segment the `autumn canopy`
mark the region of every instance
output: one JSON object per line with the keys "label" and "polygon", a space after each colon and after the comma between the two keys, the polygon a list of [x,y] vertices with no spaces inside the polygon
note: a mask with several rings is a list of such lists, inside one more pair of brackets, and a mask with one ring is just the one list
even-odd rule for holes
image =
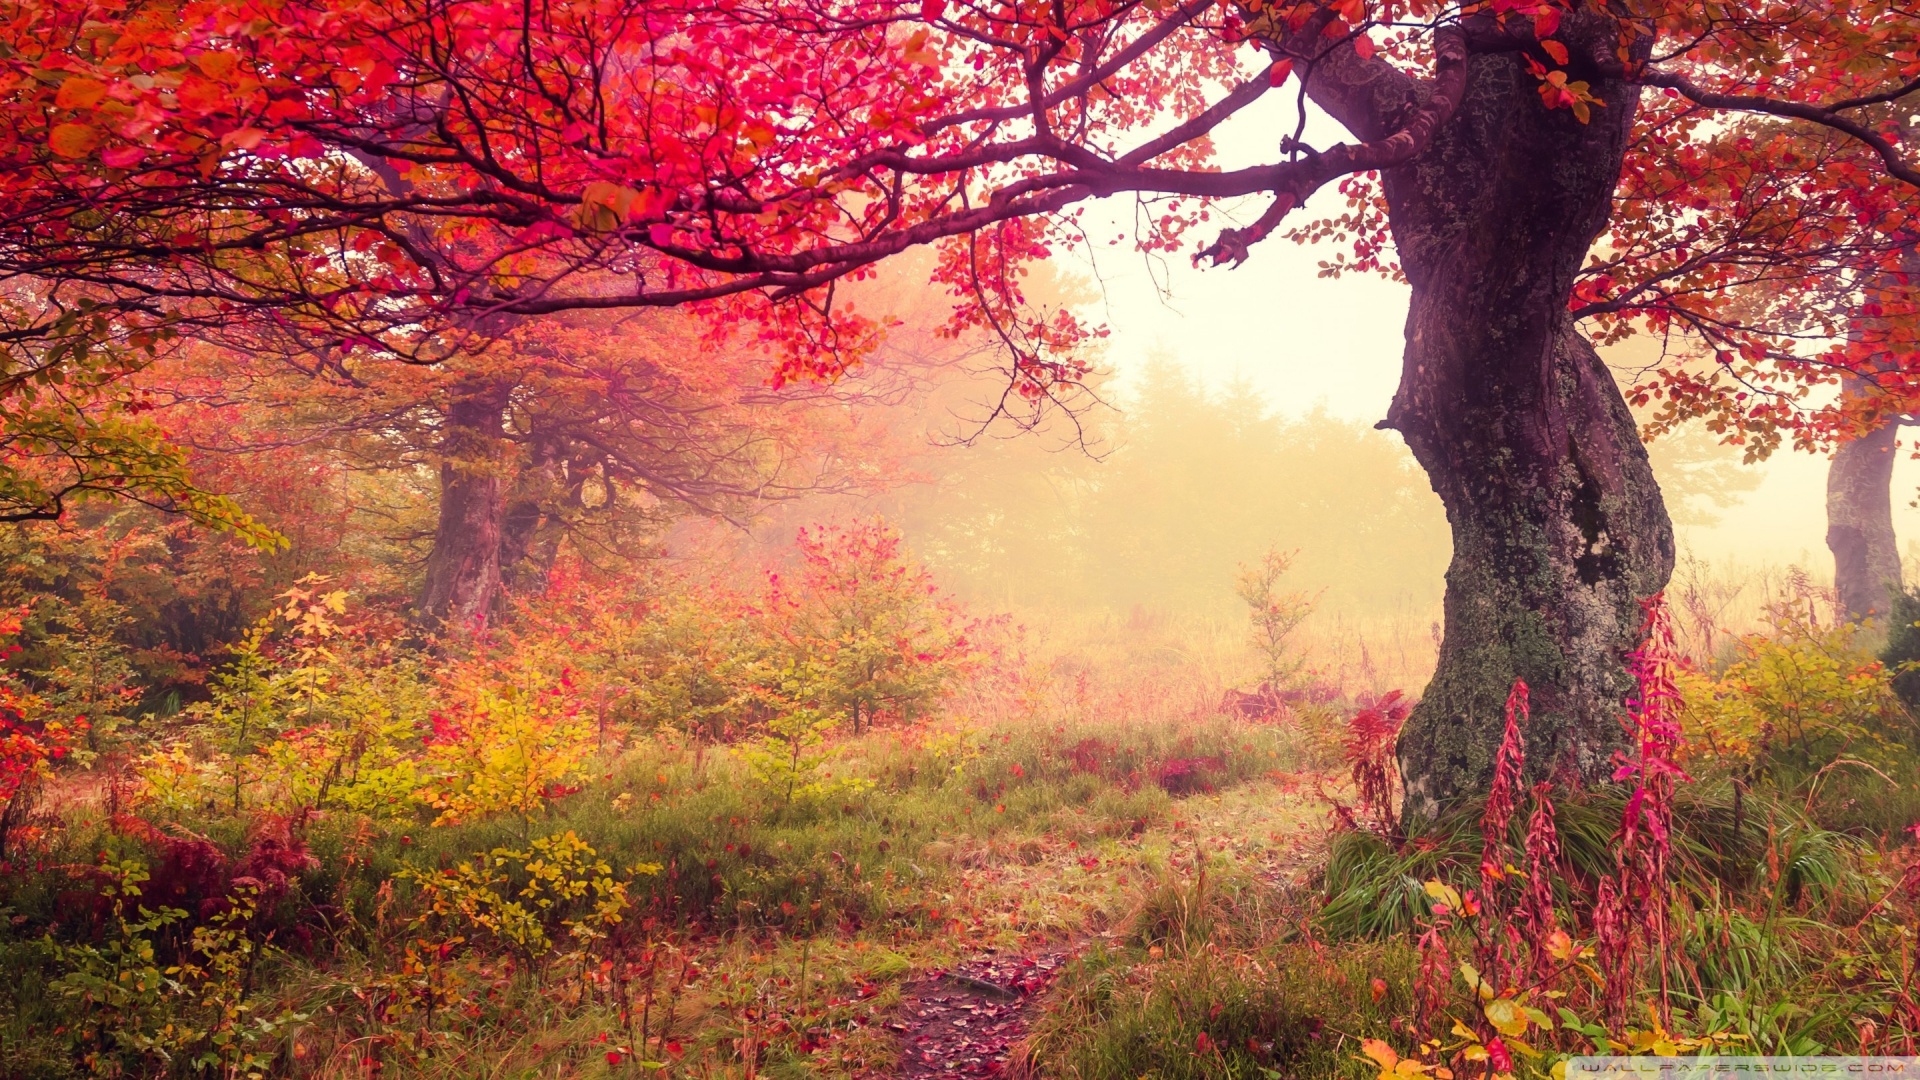
{"label": "autumn canopy", "polygon": [[[7,420],[110,456],[126,443],[158,456],[129,481],[190,502],[158,446],[121,431],[78,431],[47,404],[56,385],[105,387],[181,337],[338,364],[429,363],[481,352],[528,321],[572,311],[677,306],[768,346],[773,380],[828,379],[862,358],[883,326],[836,295],[835,284],[916,245],[938,249],[934,284],[954,299],[953,329],[999,338],[1017,398],[1043,405],[1085,371],[1076,348],[1099,329],[1026,302],[1025,268],[1083,240],[1081,207],[1112,195],[1141,200],[1141,247],[1258,272],[1257,247],[1328,184],[1343,187],[1360,266],[1404,273],[1413,291],[1403,383],[1384,424],[1401,432],[1449,509],[1455,539],[1440,667],[1400,743],[1412,807],[1433,807],[1490,777],[1507,690],[1518,676],[1534,688],[1529,769],[1606,773],[1643,599],[1662,589],[1673,564],[1673,536],[1625,400],[1589,342],[1640,331],[1684,335],[1695,358],[1652,373],[1638,393],[1737,430],[1822,444],[1910,404],[1909,374],[1884,360],[1902,329],[1828,348],[1856,318],[1852,281],[1901,274],[1916,191],[1907,97],[1920,87],[1920,24],[1886,0],[1368,2],[821,0],[381,0],[210,0],[196,3],[11,0],[0,7],[0,292]],[[1210,134],[1271,94],[1299,108],[1300,126],[1270,132],[1271,158],[1243,169],[1212,166]],[[1867,370],[1886,394],[1823,398],[1818,386]],[[1349,132],[1332,146],[1303,139],[1308,101]]]}

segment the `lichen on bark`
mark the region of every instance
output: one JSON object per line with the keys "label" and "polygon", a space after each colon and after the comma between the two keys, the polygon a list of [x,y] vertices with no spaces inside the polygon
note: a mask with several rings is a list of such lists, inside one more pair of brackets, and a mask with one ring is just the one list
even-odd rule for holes
{"label": "lichen on bark", "polygon": [[[1623,734],[1618,720],[1630,685],[1623,663],[1640,624],[1640,600],[1664,587],[1673,566],[1673,534],[1636,427],[1609,370],[1566,315],[1575,274],[1608,217],[1636,103],[1638,89],[1592,72],[1593,90],[1605,104],[1584,123],[1568,110],[1544,108],[1523,56],[1499,51],[1472,55],[1463,103],[1420,157],[1383,175],[1393,237],[1412,289],[1402,381],[1383,426],[1398,430],[1427,472],[1448,513],[1455,549],[1447,577],[1444,636],[1435,675],[1403,731],[1399,752],[1410,816],[1425,816],[1486,786],[1503,722],[1503,704],[1515,678],[1529,682],[1534,708],[1527,735],[1529,771],[1590,781],[1604,776]],[[1351,103],[1402,96],[1401,109],[1417,103],[1425,88],[1357,74],[1342,87],[1343,68],[1325,72],[1324,100],[1354,116],[1366,111]],[[1579,55],[1600,55],[1614,47],[1609,18],[1575,13],[1558,35]]]}

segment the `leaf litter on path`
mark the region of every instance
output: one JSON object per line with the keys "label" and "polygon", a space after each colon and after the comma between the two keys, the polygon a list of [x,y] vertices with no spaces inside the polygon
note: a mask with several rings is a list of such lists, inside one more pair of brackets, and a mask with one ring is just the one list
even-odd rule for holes
{"label": "leaf litter on path", "polygon": [[948,969],[930,972],[908,985],[900,1011],[887,1026],[900,1037],[902,1051],[898,1075],[907,1078],[946,1077],[993,1077],[1003,1073],[1011,1050],[1025,1037],[1031,1015],[1068,956],[1064,949],[1031,955],[991,952]]}

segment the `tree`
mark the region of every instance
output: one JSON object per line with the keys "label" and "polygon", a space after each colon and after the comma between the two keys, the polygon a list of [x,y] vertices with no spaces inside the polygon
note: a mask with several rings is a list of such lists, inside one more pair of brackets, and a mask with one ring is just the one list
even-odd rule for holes
{"label": "tree", "polygon": [[294,442],[339,456],[345,468],[391,475],[419,469],[434,477],[439,495],[414,607],[421,622],[464,628],[485,622],[509,584],[537,592],[563,545],[593,560],[648,550],[662,525],[687,512],[745,521],[763,504],[821,491],[849,490],[885,480],[887,456],[855,421],[856,408],[883,390],[876,379],[767,387],[762,354],[707,335],[692,319],[669,312],[640,312],[618,317],[583,312],[528,326],[483,351],[422,368],[359,357],[304,365],[277,354],[208,349],[157,377],[159,381],[198,379],[211,385],[194,403],[219,398],[221,424],[196,424],[197,447],[231,456]]}
{"label": "tree", "polygon": [[[1620,332],[1623,310],[1661,326],[1683,325],[1694,341],[1636,392],[1640,403],[1665,398],[1652,429],[1663,434],[1685,419],[1701,416],[1729,442],[1746,446],[1750,460],[1771,454],[1788,437],[1801,450],[1832,453],[1826,501],[1837,598],[1846,616],[1856,620],[1887,613],[1889,590],[1900,585],[1900,559],[1892,523],[1890,486],[1899,428],[1916,403],[1920,361],[1920,304],[1914,295],[1915,260],[1910,198],[1896,188],[1810,185],[1799,152],[1846,167],[1847,142],[1821,138],[1755,153],[1756,131],[1737,124],[1711,144],[1721,150],[1701,155],[1687,180],[1729,204],[1726,212],[1676,231],[1670,219],[1652,225],[1646,212],[1616,222],[1615,244],[1639,257],[1631,268],[1622,257],[1592,267],[1580,293],[1592,311]],[[1875,126],[1909,138],[1912,122],[1897,94],[1892,101],[1856,101]],[[1674,178],[1634,177],[1648,203]],[[1664,216],[1686,215],[1684,204]]]}
{"label": "tree", "polygon": [[1901,420],[1888,418],[1835,448],[1829,469],[1826,492],[1827,542],[1835,561],[1834,579],[1837,604],[1848,619],[1856,621],[1889,613],[1892,594],[1902,589],[1901,561],[1892,516],[1891,484]]}
{"label": "tree", "polygon": [[1237,579],[1237,593],[1249,610],[1250,642],[1260,658],[1264,693],[1283,692],[1304,663],[1295,656],[1295,645],[1288,639],[1313,611],[1313,599],[1303,592],[1279,590],[1280,580],[1289,569],[1296,554],[1269,548],[1257,564],[1242,567]]}
{"label": "tree", "polygon": [[801,564],[792,583],[772,574],[764,611],[773,638],[781,645],[773,651],[773,665],[787,673],[781,681],[795,686],[784,692],[825,713],[849,718],[856,734],[885,717],[915,717],[943,692],[955,673],[975,652],[958,610],[936,588],[928,571],[906,559],[898,532],[882,521],[802,528],[795,541]]}
{"label": "tree", "polygon": [[[66,756],[88,721],[83,717],[58,718],[10,671],[0,672],[0,865],[4,865],[9,852],[8,841],[14,830],[24,824],[32,807],[40,780],[50,771],[50,763]],[[0,637],[7,659],[20,650],[10,640],[22,630],[19,613],[0,614]]]}
{"label": "tree", "polygon": [[[1813,8],[1785,0],[1609,7],[1551,0],[1291,0],[1260,2],[1093,0],[1039,4],[802,0],[392,5],[163,0],[99,14],[76,0],[26,0],[8,22],[8,136],[0,155],[0,274],[49,281],[56,314],[84,301],[133,333],[261,321],[294,328],[318,350],[384,352],[429,362],[527,318],[570,309],[693,304],[718,321],[746,317],[788,349],[775,377],[830,377],[867,346],[874,321],[835,303],[834,282],[917,244],[941,244],[936,281],[960,297],[955,325],[988,329],[1007,343],[1013,400],[1044,401],[1077,384],[1086,329],[1066,314],[1023,308],[1019,267],[1077,239],[1076,204],[1127,193],[1153,204],[1143,247],[1175,251],[1218,200],[1257,195],[1269,201],[1252,223],[1224,229],[1199,255],[1236,265],[1320,186],[1355,175],[1356,222],[1376,263],[1387,233],[1413,291],[1403,383],[1385,422],[1404,436],[1446,505],[1455,536],[1440,668],[1401,736],[1409,809],[1424,814],[1487,781],[1508,686],[1523,677],[1535,691],[1529,769],[1608,776],[1640,599],[1661,589],[1672,567],[1672,534],[1629,412],[1574,316],[1634,318],[1641,295],[1575,303],[1575,284],[1626,175],[1643,227],[1687,274],[1690,229],[1716,216],[1698,165],[1763,159],[1810,193],[1880,192],[1918,183],[1901,130],[1860,112],[1916,90],[1915,24],[1887,0]],[[1208,167],[1211,131],[1294,77],[1357,141],[1313,149],[1291,132],[1271,162],[1231,171]],[[11,327],[9,341],[63,340],[86,331],[51,315]],[[1711,137],[1723,113],[1769,119],[1752,148]],[[1669,95],[1634,126],[1646,86]],[[1716,287],[1691,297],[1710,314]]]}

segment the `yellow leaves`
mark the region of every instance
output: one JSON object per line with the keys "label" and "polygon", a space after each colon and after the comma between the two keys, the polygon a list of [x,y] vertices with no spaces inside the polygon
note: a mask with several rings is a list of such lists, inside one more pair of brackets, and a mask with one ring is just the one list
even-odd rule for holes
{"label": "yellow leaves", "polygon": [[[1450,886],[1438,880],[1428,880],[1423,887],[1425,892],[1435,903],[1436,913],[1448,913],[1459,912],[1461,905],[1461,898],[1458,892]],[[1444,912],[1440,911],[1441,906],[1445,908]]]}
{"label": "yellow leaves", "polygon": [[1512,1038],[1524,1036],[1531,1021],[1518,1002],[1510,997],[1499,997],[1483,1004],[1482,1011],[1487,1020],[1501,1035]]}
{"label": "yellow leaves", "polygon": [[742,133],[747,140],[758,149],[764,150],[775,142],[776,134],[774,129],[767,124],[757,120],[747,122],[744,126]]}
{"label": "yellow leaves", "polygon": [[102,133],[90,124],[69,122],[56,125],[49,132],[48,143],[51,150],[58,156],[70,159],[82,159],[88,157],[101,141]]}
{"label": "yellow leaves", "polygon": [[1741,1034],[1724,1032],[1695,1037],[1682,1036],[1667,1031],[1655,1016],[1651,1029],[1634,1029],[1627,1031],[1624,1040],[1607,1039],[1608,1044],[1616,1053],[1629,1053],[1639,1056],[1673,1057],[1678,1056],[1692,1056],[1710,1048],[1718,1050],[1730,1044],[1745,1041],[1747,1037]]}
{"label": "yellow leaves", "polygon": [[1398,1080],[1430,1074],[1442,1080],[1451,1080],[1452,1072],[1441,1066],[1427,1064],[1413,1058],[1402,1058],[1388,1043],[1378,1039],[1366,1039],[1361,1042],[1362,1057],[1358,1059],[1370,1061],[1379,1068],[1378,1080]]}
{"label": "yellow leaves", "polygon": [[1454,1019],[1450,1033],[1466,1041],[1466,1045],[1461,1050],[1461,1054],[1466,1060],[1477,1063],[1486,1061],[1489,1055],[1484,1045],[1480,1043],[1478,1035],[1462,1021]]}
{"label": "yellow leaves", "polygon": [[581,201],[574,214],[575,226],[587,232],[609,232],[627,223],[657,218],[665,200],[661,193],[650,189],[644,191],[605,181],[596,181],[585,186],[581,195]]}
{"label": "yellow leaves", "polygon": [[1567,107],[1583,125],[1591,120],[1591,106],[1605,103],[1592,93],[1588,82],[1569,79],[1564,70],[1552,70],[1545,73],[1538,91],[1549,108]]}
{"label": "yellow leaves", "polygon": [[437,741],[429,748],[428,758],[441,774],[441,789],[427,800],[442,812],[433,824],[444,825],[510,812],[527,818],[545,806],[550,793],[577,778],[592,743],[592,731],[564,696],[547,687],[530,692],[517,688],[504,694],[483,687],[458,712],[459,736]]}
{"label": "yellow leaves", "polygon": [[[1668,1057],[1680,1056],[1686,1049],[1697,1049],[1697,1040],[1677,1039],[1656,1022],[1652,1029],[1629,1031],[1625,1043],[1614,1042],[1614,1045],[1637,1055]],[[1696,1045],[1686,1047],[1689,1042]]]}

